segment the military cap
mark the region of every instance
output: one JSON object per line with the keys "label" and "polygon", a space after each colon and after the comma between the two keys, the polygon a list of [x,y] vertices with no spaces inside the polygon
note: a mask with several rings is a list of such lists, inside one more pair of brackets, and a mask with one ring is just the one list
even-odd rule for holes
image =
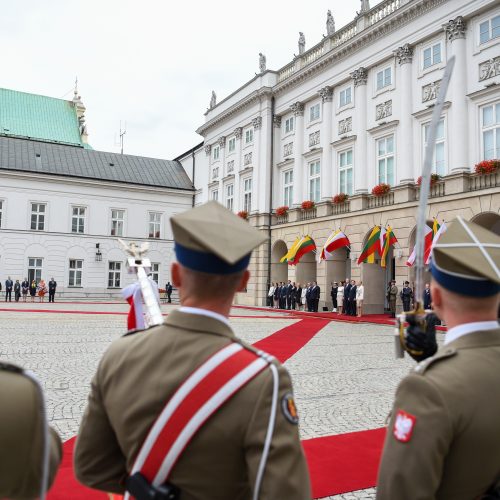
{"label": "military cap", "polygon": [[494,233],[474,223],[465,221],[459,216],[441,237],[433,250],[431,264],[431,272],[433,277],[440,285],[449,290],[463,295],[481,297],[492,296],[500,291],[500,237]]}
{"label": "military cap", "polygon": [[177,259],[181,265],[193,270],[213,274],[232,274],[246,269],[249,263],[252,250],[268,239],[262,232],[256,230],[245,221],[215,201],[210,201],[202,205],[172,217],[171,222],[175,243],[175,250]]}

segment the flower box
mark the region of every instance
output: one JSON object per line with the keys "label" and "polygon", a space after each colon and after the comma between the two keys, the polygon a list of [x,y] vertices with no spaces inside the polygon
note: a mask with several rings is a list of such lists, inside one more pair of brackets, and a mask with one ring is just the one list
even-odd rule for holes
{"label": "flower box", "polygon": [[390,185],[385,183],[381,183],[377,185],[372,189],[372,194],[375,196],[382,196],[389,193],[391,189]]}
{"label": "flower box", "polygon": [[302,210],[311,210],[315,208],[315,202],[310,200],[305,200],[307,201],[303,201],[301,205]]}
{"label": "flower box", "polygon": [[348,196],[346,193],[339,193],[332,198],[333,203],[337,205],[340,204],[347,202]]}
{"label": "flower box", "polygon": [[240,211],[236,214],[241,218],[247,220],[248,218],[248,212],[244,210]]}
{"label": "flower box", "polygon": [[287,206],[281,206],[277,208],[275,212],[277,216],[281,216],[280,217],[285,215],[288,213],[289,207]]}
{"label": "flower box", "polygon": [[491,159],[493,160],[486,160],[482,161],[475,165],[475,169],[474,170],[476,174],[483,175],[495,173],[499,168],[500,166],[500,160],[496,159]]}
{"label": "flower box", "polygon": [[[438,182],[441,178],[438,174],[432,173],[430,179],[430,185],[432,186]],[[421,186],[422,180],[422,176],[421,176],[417,178],[416,184],[419,186]]]}

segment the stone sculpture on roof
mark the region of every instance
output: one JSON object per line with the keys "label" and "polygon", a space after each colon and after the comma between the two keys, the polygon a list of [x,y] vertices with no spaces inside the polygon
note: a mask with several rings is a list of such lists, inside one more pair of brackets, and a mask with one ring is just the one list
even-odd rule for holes
{"label": "stone sculpture on roof", "polygon": [[266,71],[266,56],[261,53],[259,53],[259,69],[261,73],[262,73]]}
{"label": "stone sculpture on roof", "polygon": [[210,109],[214,108],[216,105],[216,94],[214,90],[212,90],[212,92],[210,102]]}
{"label": "stone sculpture on roof", "polygon": [[305,37],[303,33],[304,32],[299,32],[298,49],[299,47],[299,55],[303,54],[305,51]]}
{"label": "stone sculpture on roof", "polygon": [[328,10],[327,15],[326,27],[327,31],[327,35],[330,36],[334,34],[335,32],[335,23],[331,10]]}

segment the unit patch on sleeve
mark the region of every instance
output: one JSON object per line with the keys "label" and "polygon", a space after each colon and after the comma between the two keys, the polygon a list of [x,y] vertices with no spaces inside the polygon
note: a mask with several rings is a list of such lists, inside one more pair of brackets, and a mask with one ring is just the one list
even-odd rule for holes
{"label": "unit patch on sleeve", "polygon": [[297,410],[293,396],[293,395],[290,391],[283,396],[281,403],[281,406],[283,414],[288,421],[293,424],[297,426],[299,419]]}
{"label": "unit patch on sleeve", "polygon": [[410,441],[416,421],[416,417],[402,410],[398,410],[394,422],[393,434],[396,439],[401,442],[405,443]]}

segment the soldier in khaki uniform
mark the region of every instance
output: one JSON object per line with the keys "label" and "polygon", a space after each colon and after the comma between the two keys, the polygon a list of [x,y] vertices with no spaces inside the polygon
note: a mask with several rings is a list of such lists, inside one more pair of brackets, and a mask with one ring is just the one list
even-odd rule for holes
{"label": "soldier in khaki uniform", "polygon": [[40,387],[38,383],[29,372],[10,364],[0,363],[0,498],[7,498],[12,500],[31,499],[42,497],[54,480],[62,455],[61,441],[55,431],[46,425],[45,410]]}
{"label": "soldier in khaki uniform", "polygon": [[500,238],[488,230],[459,218],[440,239],[433,251],[431,267],[432,278],[431,289],[435,313],[448,325],[443,347],[434,355],[421,362],[399,385],[386,438],[378,480],[377,498],[385,500],[439,499],[448,500],[470,500],[482,498],[486,492],[492,493],[500,484],[500,331],[497,319],[500,285]]}
{"label": "soldier in khaki uniform", "polygon": [[396,285],[396,283],[393,279],[390,283],[387,290],[387,297],[389,304],[389,308],[391,315],[391,317],[395,317],[396,311],[396,303],[398,291],[398,289]]}
{"label": "soldier in khaki uniform", "polygon": [[[179,290],[181,307],[169,314],[164,324],[125,336],[113,343],[102,359],[93,380],[88,405],[81,424],[74,457],[77,478],[87,486],[110,492],[123,493],[125,481],[148,433],[166,403],[190,374],[216,352],[232,343],[241,343],[248,349],[253,349],[236,338],[228,320],[230,310],[235,293],[245,288],[249,275],[246,269],[252,249],[266,240],[261,233],[217,203],[210,202],[171,219],[178,262],[172,265],[172,282]],[[252,498],[271,414],[276,418],[271,445],[257,498],[273,500],[302,500],[311,498],[308,470],[300,441],[290,378],[286,370],[276,361],[272,361],[279,374],[278,398],[274,413],[270,411],[273,400],[273,379],[269,369],[263,370],[211,416],[188,444],[169,477],[169,482],[179,488],[182,500],[207,499],[231,500]]]}

